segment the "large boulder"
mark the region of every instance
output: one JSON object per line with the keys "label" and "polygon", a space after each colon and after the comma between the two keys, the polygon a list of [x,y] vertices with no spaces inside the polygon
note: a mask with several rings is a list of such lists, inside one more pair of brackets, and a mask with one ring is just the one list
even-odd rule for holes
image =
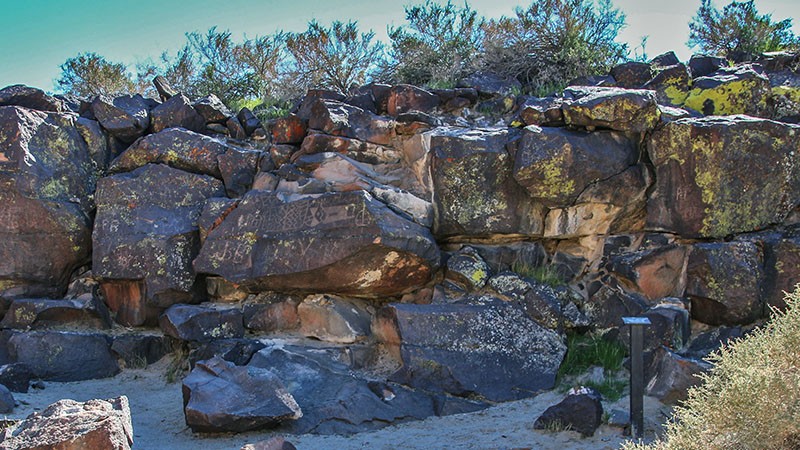
{"label": "large boulder", "polygon": [[19,84],[8,86],[0,90],[0,106],[18,106],[35,110],[41,111],[61,113],[69,111],[66,104],[61,100],[47,94],[40,89]]}
{"label": "large boulder", "polygon": [[150,110],[155,106],[155,102],[138,94],[133,96],[127,95],[114,98],[99,96],[94,99],[91,104],[91,110],[94,116],[107,131],[115,137],[125,142],[132,142],[137,138],[145,134],[150,126]]}
{"label": "large boulder", "polygon": [[178,94],[170,98],[163,103],[152,109],[151,114],[151,126],[152,132],[157,133],[165,129],[173,127],[179,127],[194,131],[202,131],[205,127],[206,120],[194,109],[190,100],[183,94]]}
{"label": "large boulder", "polygon": [[763,262],[763,251],[761,247],[752,242],[716,242],[712,243],[699,243],[694,245],[688,259],[686,296],[692,300],[692,317],[702,322],[714,325],[748,324],[761,317],[763,312],[763,301],[761,293],[761,285],[764,279]]}
{"label": "large boulder", "polygon": [[387,109],[388,114],[395,117],[406,112],[413,111],[430,112],[438,106],[440,102],[439,97],[424,89],[414,86],[406,84],[399,84],[391,88],[389,92]]}
{"label": "large boulder", "polygon": [[534,423],[534,429],[550,429],[554,428],[578,431],[584,437],[592,436],[602,422],[603,409],[599,393],[591,389],[581,387],[572,389],[568,392],[566,397],[559,403],[550,407],[539,416]]}
{"label": "large boulder", "polygon": [[560,128],[542,128],[530,126],[525,128],[515,157],[513,173],[514,179],[527,190],[532,198],[551,208],[572,206],[588,186],[599,181],[608,179],[623,172],[637,162],[639,153],[634,142],[621,133],[605,131],[592,132],[576,131]]}
{"label": "large boulder", "polygon": [[692,88],[685,101],[683,106],[701,112],[705,115],[722,115],[745,114],[754,116],[765,117],[769,116],[767,100],[771,92],[771,88],[769,80],[760,67],[751,65],[744,65],[728,68],[723,68],[714,73],[707,76],[695,78],[692,84]]}
{"label": "large boulder", "polygon": [[654,93],[646,90],[631,90],[612,87],[604,87],[575,86],[567,88],[564,92],[565,100],[562,108],[565,120],[568,125],[597,128],[606,128],[619,131],[646,132],[652,129],[658,123],[660,115]]}
{"label": "large boulder", "polygon": [[250,290],[302,291],[371,297],[399,294],[416,288],[426,283],[439,266],[439,249],[427,229],[398,215],[364,191],[346,192],[295,198],[264,191],[251,191],[242,198],[237,207],[228,213],[217,227],[210,231],[194,264],[195,271],[221,276]]}
{"label": "large boulder", "polygon": [[91,226],[90,215],[93,207],[91,199],[97,178],[87,147],[71,117],[10,106],[0,108],[0,236],[0,294],[7,296],[59,296],[63,294],[72,271],[88,261],[91,247]]}
{"label": "large boulder", "polygon": [[107,308],[99,299],[87,294],[75,299],[70,300],[32,299],[19,299],[13,300],[8,312],[0,323],[0,327],[4,328],[25,329],[37,329],[59,327],[70,325],[80,325],[92,328],[111,328],[111,319]]}
{"label": "large boulder", "polygon": [[625,286],[629,290],[633,290],[643,295],[650,300],[657,300],[665,297],[678,296],[682,295],[685,284],[685,272],[687,247],[672,244],[667,246],[633,252],[624,252],[609,257],[609,268]]}
{"label": "large boulder", "polygon": [[665,105],[681,106],[684,102],[689,94],[691,79],[689,72],[685,64],[680,63],[670,66],[659,68],[657,74],[642,87],[653,90],[659,103]]}
{"label": "large boulder", "polygon": [[325,349],[311,349],[286,345],[267,347],[254,355],[247,367],[267,369],[285,382],[288,390],[302,410],[302,418],[282,424],[282,431],[297,434],[311,433],[320,434],[349,434],[382,428],[404,420],[418,420],[434,415],[436,410],[433,398],[421,392],[411,390],[395,384],[370,381],[354,372],[347,366],[334,360],[334,356]]}
{"label": "large boulder", "polygon": [[478,236],[505,234],[542,235],[542,208],[529,199],[525,192],[515,181],[512,175],[514,156],[505,148],[509,139],[507,128],[482,130],[453,127],[439,127],[424,134],[432,160],[430,164],[431,182],[435,210],[434,233],[439,237]]}
{"label": "large boulder", "polygon": [[300,323],[299,331],[302,335],[315,338],[323,341],[347,344],[354,343],[366,339],[370,332],[371,316],[366,305],[362,301],[346,299],[328,295],[313,295],[307,297],[297,307],[297,313]]}
{"label": "large boulder", "polygon": [[120,371],[117,361],[110,349],[111,340],[107,335],[67,332],[43,331],[17,333],[11,336],[8,342],[8,348],[12,360],[26,365],[36,377],[47,380],[58,381],[76,381],[112,377]]}
{"label": "large boulder", "polygon": [[357,107],[333,100],[318,100],[311,109],[312,114],[309,120],[308,127],[312,129],[321,131],[326,134],[354,138],[359,140],[381,145],[389,145],[394,135],[394,122],[387,118],[379,116]]}
{"label": "large boulder", "polygon": [[67,399],[57,401],[40,412],[33,413],[15,427],[6,429],[0,441],[0,450],[28,449],[45,450],[49,449],[68,450],[102,449],[111,450],[131,450],[134,440],[130,409],[127,397],[122,396],[113,399],[105,400],[89,400],[83,403]]}
{"label": "large boulder", "polygon": [[393,380],[415,387],[461,396],[478,395],[492,401],[504,401],[529,397],[542,390],[551,389],[554,385],[557,372],[566,351],[566,346],[562,337],[554,331],[546,329],[527,317],[523,309],[495,297],[484,296],[469,298],[455,303],[423,305],[409,304],[391,304],[381,311],[375,329],[380,339],[389,346],[399,346],[403,367],[392,376]]}
{"label": "large boulder", "polygon": [[795,157],[800,127],[766,120],[742,116],[694,119],[680,119],[666,124],[652,134],[647,145],[648,152],[656,173],[655,188],[647,204],[647,228],[672,232],[687,237],[723,237],[730,234],[761,229],[769,225],[779,223],[800,203],[800,165]]}
{"label": "large boulder", "polygon": [[184,379],[182,388],[186,423],[194,432],[240,432],[275,426],[285,421],[300,419],[303,415],[300,407],[275,374],[264,368],[237,366],[218,357],[209,360],[198,362],[190,374]]}
{"label": "large boulder", "polygon": [[233,338],[240,338],[244,336],[243,317],[241,311],[237,308],[218,308],[203,306],[178,304],[170,307],[162,314],[159,320],[160,326],[164,333],[177,339],[188,341],[197,341],[202,342],[216,339]]}
{"label": "large boulder", "polygon": [[117,313],[117,320],[128,325],[141,325],[146,320],[146,303],[157,308],[165,308],[175,303],[192,301],[199,287],[191,264],[199,249],[198,217],[207,198],[225,196],[221,182],[208,176],[189,173],[162,165],[149,164],[133,171],[104,178],[99,182],[96,197],[98,208],[93,237],[93,274],[108,284],[118,281],[143,283],[143,289],[129,289],[130,295],[125,295],[125,289],[118,290],[121,295],[106,299],[111,309]]}

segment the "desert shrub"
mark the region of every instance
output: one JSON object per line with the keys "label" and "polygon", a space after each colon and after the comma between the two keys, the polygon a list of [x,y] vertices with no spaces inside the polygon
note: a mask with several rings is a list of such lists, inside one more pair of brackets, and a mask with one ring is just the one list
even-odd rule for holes
{"label": "desert shrub", "polygon": [[132,92],[134,88],[134,83],[124,64],[107,61],[103,56],[91,52],[79,54],[68,59],[60,66],[61,72],[60,78],[56,80],[57,87],[64,93],[81,97],[90,97],[98,95],[105,95],[114,96]]}
{"label": "desert shrub", "polygon": [[535,281],[552,287],[567,285],[563,278],[553,266],[547,265],[533,266],[522,261],[514,261],[510,269],[523,277],[529,278]]}
{"label": "desert shrub", "polygon": [[800,46],[800,40],[792,31],[791,19],[788,18],[774,23],[770,14],[759,15],[753,0],[742,2],[732,2],[720,10],[714,7],[710,0],[701,0],[701,4],[695,16],[689,24],[690,36],[687,44],[691,47],[697,47],[705,53],[723,56],[736,61],[746,60],[759,53],[784,50],[797,50]]}
{"label": "desert shrub", "polygon": [[457,80],[472,70],[479,55],[483,36],[482,26],[485,20],[465,2],[463,7],[456,6],[450,1],[443,5],[427,0],[424,4],[405,7],[407,25],[388,29],[391,43],[390,60],[380,76],[386,81],[390,81],[435,87],[453,87]]}
{"label": "desert shrub", "polygon": [[786,296],[787,309],[783,312],[775,311],[771,321],[745,338],[719,350],[710,358],[715,365],[708,374],[703,375],[703,383],[689,390],[688,400],[675,410],[675,421],[668,424],[664,439],[649,445],[627,444],[626,449],[686,450],[729,449],[787,449],[800,447],[800,285],[794,292]]}
{"label": "desert shrub", "polygon": [[[580,375],[593,366],[599,366],[603,368],[605,377],[602,382],[582,382],[584,386],[594,388],[605,398],[611,401],[615,401],[622,397],[627,381],[618,377],[626,352],[625,347],[616,341],[609,340],[593,335],[570,334],[567,338],[567,352],[558,372],[558,378],[563,382],[566,376]],[[562,387],[572,387],[562,383]]]}
{"label": "desert shrub", "polygon": [[481,65],[487,70],[518,79],[529,93],[542,96],[561,89],[572,79],[584,76],[606,74],[612,66],[624,60],[628,53],[626,44],[616,42],[617,35],[625,23],[625,16],[620,10],[613,7],[610,0],[601,0],[596,4],[591,0],[544,0],[532,2],[527,8],[516,7],[515,16],[489,21],[485,26],[484,54]]}

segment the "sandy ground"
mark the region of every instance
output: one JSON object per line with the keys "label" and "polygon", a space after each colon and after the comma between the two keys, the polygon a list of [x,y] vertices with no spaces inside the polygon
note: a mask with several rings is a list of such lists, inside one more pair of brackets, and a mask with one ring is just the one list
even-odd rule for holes
{"label": "sandy ground", "polygon": [[[239,450],[243,444],[265,440],[277,435],[284,436],[299,449],[511,449],[519,448],[569,450],[574,449],[616,449],[626,440],[619,429],[604,425],[590,438],[581,438],[577,432],[550,432],[532,429],[533,421],[548,407],[559,402],[565,394],[553,391],[544,393],[533,399],[506,403],[478,412],[442,417],[434,417],[421,421],[403,423],[377,431],[349,436],[290,435],[268,431],[234,434],[213,435],[192,433],[185,425],[182,409],[181,383],[166,383],[163,376],[168,357],[147,369],[127,369],[115,378],[67,383],[47,382],[43,390],[32,389],[26,394],[13,394],[19,405],[7,418],[20,419],[60,399],[67,398],[80,401],[96,398],[109,398],[125,395],[129,397],[134,430],[134,449],[151,450],[161,449],[192,450],[210,449],[221,450]],[[654,399],[645,398],[646,438],[651,439],[664,420],[667,409]],[[613,406],[627,411],[627,397],[618,402]]]}

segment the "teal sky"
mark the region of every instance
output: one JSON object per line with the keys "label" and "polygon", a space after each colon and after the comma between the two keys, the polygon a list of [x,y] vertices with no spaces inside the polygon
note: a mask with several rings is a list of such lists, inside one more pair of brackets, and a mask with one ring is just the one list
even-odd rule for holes
{"label": "teal sky", "polygon": [[[215,24],[220,29],[228,29],[238,38],[269,34],[278,30],[303,31],[311,18],[328,25],[333,20],[358,20],[362,30],[373,29],[381,40],[386,41],[386,26],[404,24],[403,5],[416,1],[341,1],[307,0],[278,1],[274,0],[182,0],[0,0],[0,10],[4,16],[0,30],[0,86],[22,83],[52,91],[60,73],[59,64],[81,52],[93,51],[115,62],[122,62],[132,67],[138,61],[157,57],[164,50],[174,53],[185,41],[185,32],[204,31]],[[648,35],[647,52],[652,57],[667,50],[674,50],[684,60],[692,53],[684,46],[688,36],[688,24],[701,0],[615,0],[614,4],[626,13],[628,26],[621,33],[620,40],[636,47],[642,36]],[[793,18],[794,32],[800,35],[800,0],[755,0],[760,13],[772,13],[774,19]],[[471,0],[469,4],[481,14],[488,17],[511,16],[514,6],[526,6],[530,2],[515,0]],[[717,0],[714,4],[721,6],[729,2]]]}

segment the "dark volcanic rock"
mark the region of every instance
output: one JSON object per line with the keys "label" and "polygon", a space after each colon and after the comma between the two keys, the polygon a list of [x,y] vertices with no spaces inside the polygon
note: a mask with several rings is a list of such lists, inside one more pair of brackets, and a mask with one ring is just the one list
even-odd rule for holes
{"label": "dark volcanic rock", "polygon": [[145,319],[145,299],[153,307],[164,308],[176,303],[192,301],[196,280],[191,264],[199,248],[199,237],[197,221],[204,203],[208,197],[222,197],[224,193],[221,182],[208,176],[192,174],[162,165],[149,164],[131,172],[103,178],[99,184],[96,196],[98,208],[94,231],[93,272],[105,282],[142,280],[145,288],[138,290],[139,296],[121,296],[117,298],[105,297],[111,309],[117,313],[117,320],[129,325],[141,325]]}
{"label": "dark volcanic rock", "polygon": [[377,333],[388,345],[399,345],[404,365],[391,379],[414,387],[464,396],[477,394],[491,401],[505,401],[533,396],[536,392],[554,387],[556,374],[566,351],[566,347],[560,335],[539,325],[527,317],[522,309],[494,297],[484,296],[449,304],[416,305],[412,304],[393,304],[382,310]]}
{"label": "dark volcanic rock", "polygon": [[764,290],[766,306],[770,306],[785,310],[785,292],[792,292],[796,285],[800,283],[800,236],[785,236],[773,242],[768,242],[765,246],[765,258],[764,263],[765,271]]}
{"label": "dark volcanic rock", "polygon": [[391,116],[395,117],[406,112],[413,111],[430,112],[438,106],[440,101],[439,97],[424,89],[414,86],[406,84],[399,84],[391,88],[389,92],[387,112]]}
{"label": "dark volcanic rock", "polygon": [[127,397],[123,396],[106,400],[90,400],[82,403],[67,399],[59,401],[50,405],[41,412],[32,413],[12,431],[6,433],[6,437],[0,444],[1,450],[26,449],[47,450],[45,449],[72,450],[101,449],[114,450],[131,450],[133,443],[133,430],[129,405]]}
{"label": "dark volcanic rock", "polygon": [[156,107],[151,112],[151,124],[152,132],[157,133],[168,128],[179,127],[192,131],[198,132],[204,130],[206,120],[193,107],[189,98],[182,94],[177,94]]}
{"label": "dark volcanic rock", "polygon": [[615,66],[611,69],[610,74],[614,79],[618,87],[629,89],[639,88],[652,78],[653,72],[650,64],[632,61]]}
{"label": "dark volcanic rock", "polygon": [[286,387],[302,409],[303,417],[283,425],[281,429],[294,434],[312,433],[321,434],[348,434],[382,428],[396,422],[412,419],[422,419],[435,414],[434,400],[426,394],[391,383],[371,382],[354,373],[345,365],[335,362],[323,351],[289,346],[279,347],[267,347],[252,357],[249,367],[267,369],[286,382]]}
{"label": "dark volcanic rock", "polygon": [[393,295],[405,292],[425,284],[439,266],[439,250],[428,230],[398,215],[363,191],[336,193],[293,200],[270,192],[250,191],[214,230],[210,231],[193,266],[198,272],[214,274],[253,290],[297,291],[335,293],[346,295],[369,296]]}
{"label": "dark volcanic rock", "polygon": [[206,123],[225,123],[228,118],[232,116],[231,112],[216,95],[210,94],[196,101],[193,106],[196,111],[204,118]]}
{"label": "dark volcanic rock", "polygon": [[154,106],[152,102],[138,94],[134,96],[123,96],[112,99],[102,96],[96,97],[91,104],[91,110],[95,117],[109,133],[125,142],[132,142],[137,138],[145,134],[150,126],[150,110]]}
{"label": "dark volcanic rock", "polygon": [[695,243],[688,261],[686,295],[692,300],[692,317],[702,322],[715,325],[727,325],[751,323],[763,315],[763,300],[761,294],[761,286],[764,277],[763,268],[763,249],[751,242]]}
{"label": "dark volcanic rock", "polygon": [[0,413],[6,414],[12,412],[14,408],[16,403],[12,393],[5,385],[0,384]]}
{"label": "dark volcanic rock", "polygon": [[621,133],[613,132],[592,132],[574,131],[561,128],[542,128],[531,126],[525,128],[515,160],[513,176],[516,181],[527,190],[531,197],[549,207],[563,207],[572,205],[589,185],[598,181],[607,179],[623,172],[638,160],[638,151],[634,143]]}
{"label": "dark volcanic rock", "polygon": [[230,148],[224,153],[217,156],[219,170],[225,186],[228,196],[234,198],[242,196],[249,190],[253,183],[254,179],[262,153],[258,151],[246,150],[241,150],[234,148]]}
{"label": "dark volcanic rock", "polygon": [[297,403],[275,374],[266,368],[240,367],[216,357],[209,360],[198,362],[194,369],[183,381],[184,412],[187,425],[195,432],[240,432],[274,426],[282,422],[298,419],[304,415]]}
{"label": "dark volcanic rock", "polygon": [[673,404],[687,399],[687,392],[690,387],[698,385],[703,381],[697,376],[711,369],[712,364],[704,361],[683,357],[663,348],[659,350],[653,358],[651,373],[655,374],[647,383],[645,390],[646,395],[655,397],[667,404]]}
{"label": "dark volcanic rock", "polygon": [[11,392],[28,393],[30,382],[34,375],[25,363],[13,363],[0,366],[0,385],[7,387]]}
{"label": "dark volcanic rock", "polygon": [[685,285],[685,269],[687,250],[685,246],[672,245],[634,252],[625,252],[611,257],[609,267],[610,271],[618,276],[618,279],[623,280],[629,290],[635,290],[651,300],[657,300],[664,297],[681,296]]}
{"label": "dark volcanic rock", "polygon": [[40,89],[27,86],[21,85],[10,85],[0,90],[0,106],[18,106],[41,111],[61,113],[69,111],[67,105],[60,99],[50,96]]}
{"label": "dark volcanic rock", "polygon": [[248,364],[254,354],[264,348],[266,345],[258,340],[242,338],[219,338],[199,345],[190,351],[189,358],[189,362],[192,369],[200,361],[207,360],[217,357],[221,358],[238,366],[242,366]]}
{"label": "dark volcanic rock", "polygon": [[272,126],[272,144],[298,144],[302,143],[307,131],[307,122],[295,115],[292,114],[288,116],[276,119]]}
{"label": "dark volcanic rock", "polygon": [[163,356],[167,354],[171,346],[165,337],[160,335],[132,334],[114,335],[114,337],[111,349],[118,357],[124,361],[127,368],[141,368],[160,360]]}
{"label": "dark volcanic rock", "polygon": [[620,131],[645,132],[651,130],[658,123],[660,115],[654,93],[646,90],[634,90],[606,87],[584,87],[569,87],[564,91],[565,101],[562,107],[566,124],[571,125],[590,127],[607,128]]}
{"label": "dark volcanic rock", "polygon": [[297,314],[300,321],[300,327],[299,331],[302,335],[315,338],[322,341],[340,343],[354,343],[366,339],[370,332],[371,315],[363,301],[346,299],[328,295],[313,295],[306,298],[297,308]]}
{"label": "dark volcanic rock", "polygon": [[559,403],[548,408],[534,423],[534,429],[547,429],[555,427],[577,431],[584,437],[592,436],[602,422],[603,410],[599,393],[591,389],[580,388],[570,390],[565,398]]}
{"label": "dark volcanic rock", "polygon": [[394,135],[394,122],[387,118],[379,116],[354,106],[332,100],[320,100],[314,104],[308,126],[309,128],[322,131],[326,134],[352,138],[381,145],[389,145]]}
{"label": "dark volcanic rock", "polygon": [[723,68],[707,76],[695,78],[692,83],[692,88],[684,103],[685,107],[701,112],[705,115],[721,115],[744,114],[761,117],[769,117],[769,106],[767,101],[771,90],[769,80],[758,65],[741,65],[729,68]]}
{"label": "dark volcanic rock", "polygon": [[680,63],[671,66],[660,68],[653,78],[643,85],[644,88],[655,91],[658,102],[665,105],[682,106],[689,94],[691,79],[688,68],[684,64]]}
{"label": "dark volcanic rock", "polygon": [[647,226],[651,229],[673,232],[685,237],[723,237],[730,234],[762,229],[768,225],[781,222],[800,201],[800,165],[792,155],[797,152],[796,140],[800,134],[800,127],[771,121],[742,116],[695,119],[680,119],[666,124],[652,134],[647,146],[650,158],[655,168],[655,189],[647,203]]}
{"label": "dark volcanic rock", "polygon": [[115,357],[110,350],[111,338],[101,334],[87,334],[67,332],[52,332],[36,331],[14,334],[9,340],[8,345],[11,357],[14,361],[25,364],[37,378],[55,381],[77,381],[115,376],[120,370]]}
{"label": "dark volcanic rock", "polygon": [[6,297],[25,296],[56,296],[64,294],[72,270],[86,263],[89,257],[91,232],[90,214],[93,207],[91,197],[97,178],[86,146],[71,117],[40,112],[12,106],[0,107],[0,236],[0,293]]}
{"label": "dark volcanic rock", "polygon": [[720,69],[728,66],[728,61],[724,58],[720,57],[695,54],[690,59],[688,64],[691,75],[694,78],[707,76],[719,70]]}
{"label": "dark volcanic rock", "polygon": [[491,275],[489,267],[477,251],[470,247],[465,247],[455,254],[448,258],[447,263],[446,279],[459,285],[469,292],[483,287]]}
{"label": "dark volcanic rock", "polygon": [[111,328],[111,318],[107,308],[100,300],[90,295],[85,295],[73,300],[27,299],[21,299],[13,300],[8,312],[0,323],[0,327],[4,328],[25,329],[35,329],[52,328],[67,325],[81,325],[93,328]]}
{"label": "dark volcanic rock", "polygon": [[223,338],[240,338],[244,336],[243,317],[239,309],[229,308],[219,309],[210,307],[178,304],[170,307],[160,316],[159,323],[164,333],[181,340],[203,342]]}

